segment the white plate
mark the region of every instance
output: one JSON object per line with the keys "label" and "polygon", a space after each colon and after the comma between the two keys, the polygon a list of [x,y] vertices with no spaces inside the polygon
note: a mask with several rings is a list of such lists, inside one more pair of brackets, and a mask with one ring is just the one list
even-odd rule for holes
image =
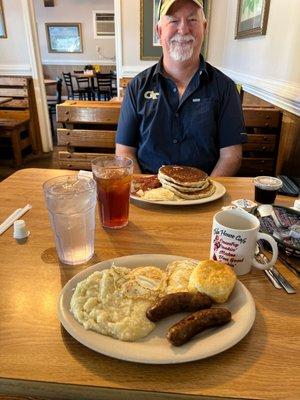
{"label": "white plate", "polygon": [[216,189],[214,193],[210,196],[205,198],[194,200],[187,200],[185,199],[173,201],[165,201],[167,200],[161,201],[147,200],[135,195],[131,194],[130,198],[143,203],[148,203],[164,205],[176,205],[174,206],[191,205],[202,204],[206,203],[211,202],[220,198],[225,194],[226,190],[224,186],[221,183],[214,181],[213,182],[216,187]]}
{"label": "white plate", "polygon": [[58,317],[64,327],[74,338],[87,347],[105,355],[124,360],[142,363],[161,364],[179,363],[201,359],[217,354],[235,345],[246,335],[251,328],[255,318],[255,306],[252,296],[242,283],[238,280],[229,301],[223,305],[232,312],[232,321],[224,326],[207,330],[198,335],[181,347],[175,347],[170,344],[165,337],[168,328],[182,318],[185,314],[177,314],[159,322],[156,327],[148,336],[137,342],[125,342],[85,329],[78,323],[70,312],[70,299],[77,284],[95,271],[109,268],[114,260],[116,266],[131,267],[153,265],[164,268],[169,263],[175,260],[186,259],[178,256],[157,254],[144,254],[127,256],[101,262],[82,271],[73,277],[63,288],[60,295],[58,305]]}

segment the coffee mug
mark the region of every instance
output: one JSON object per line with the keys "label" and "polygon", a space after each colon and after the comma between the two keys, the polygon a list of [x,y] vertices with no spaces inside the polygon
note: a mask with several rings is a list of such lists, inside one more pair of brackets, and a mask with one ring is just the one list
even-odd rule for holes
{"label": "coffee mug", "polygon": [[[232,266],[237,275],[243,275],[249,273],[252,265],[257,268],[264,270],[269,268],[275,264],[278,256],[278,249],[276,241],[269,235],[259,232],[260,223],[258,219],[253,215],[241,209],[232,209],[218,212],[213,219],[212,236],[211,241],[210,258],[227,264]],[[268,262],[264,264],[260,263],[254,258],[255,252],[256,244],[259,239],[264,239],[269,243],[272,249],[272,259]]]}

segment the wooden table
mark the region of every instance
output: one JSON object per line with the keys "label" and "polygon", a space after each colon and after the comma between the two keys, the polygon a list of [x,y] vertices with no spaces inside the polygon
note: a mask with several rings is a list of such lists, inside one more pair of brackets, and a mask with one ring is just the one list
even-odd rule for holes
{"label": "wooden table", "polygon": [[[0,359],[0,393],[14,395],[49,397],[63,399],[200,399],[204,400],[237,399],[276,399],[295,400],[300,398],[299,369],[300,357],[299,280],[278,262],[278,268],[299,291],[292,296],[273,288],[263,272],[255,270],[250,274],[240,278],[253,295],[257,309],[256,319],[250,333],[234,347],[213,357],[189,363],[173,365],[144,365],[117,360],[97,353],[85,347],[72,338],[61,326],[56,315],[57,299],[62,288],[68,280],[87,266],[69,267],[60,265],[57,259],[52,235],[42,193],[42,183],[49,178],[60,175],[77,173],[73,171],[31,169],[19,170],[0,184],[0,221],[4,220],[15,209],[30,203],[33,207],[24,217],[31,234],[26,244],[20,245],[13,240],[11,228],[0,237],[0,272],[1,286],[0,309],[1,320],[0,337],[1,346]],[[203,259],[209,256],[210,233],[213,214],[232,200],[242,197],[253,199],[253,186],[250,178],[223,178],[218,180],[225,185],[227,192],[223,198],[211,203],[195,206],[142,206],[131,204],[129,225],[121,230],[103,230],[97,220],[95,244],[96,256],[88,265],[110,258],[139,253],[165,253]],[[294,199],[278,196],[278,204],[292,205]]]}
{"label": "wooden table", "polygon": [[47,86],[56,85],[57,83],[57,81],[56,80],[48,79],[44,79],[44,85]]}

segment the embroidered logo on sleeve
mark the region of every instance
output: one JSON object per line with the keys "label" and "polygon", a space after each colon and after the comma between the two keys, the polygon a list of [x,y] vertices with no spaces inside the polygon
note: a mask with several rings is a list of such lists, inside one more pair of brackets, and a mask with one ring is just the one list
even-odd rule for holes
{"label": "embroidered logo on sleeve", "polygon": [[159,94],[158,92],[150,91],[146,91],[144,94],[144,98],[147,99],[156,100],[158,98]]}

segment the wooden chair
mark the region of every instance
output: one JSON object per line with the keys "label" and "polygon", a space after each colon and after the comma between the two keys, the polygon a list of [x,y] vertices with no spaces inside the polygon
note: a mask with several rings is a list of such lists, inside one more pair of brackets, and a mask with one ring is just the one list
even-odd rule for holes
{"label": "wooden chair", "polygon": [[52,137],[54,137],[55,131],[54,133],[53,119],[53,115],[57,114],[56,113],[56,105],[61,103],[62,101],[62,80],[63,79],[59,78],[56,83],[56,98],[54,99],[48,99],[47,102],[49,115]]}
{"label": "wooden chair", "polygon": [[75,98],[80,99],[84,99],[84,90],[83,92],[78,89],[74,89],[71,73],[64,73],[63,71],[63,77],[67,90],[68,95],[68,99],[70,99],[70,98],[74,100]]}
{"label": "wooden chair", "polygon": [[96,86],[93,90],[96,99],[97,98],[100,102],[100,100],[104,100],[106,101],[111,99],[112,97],[112,84],[111,73],[97,73],[96,76]]}
{"label": "wooden chair", "polygon": [[58,137],[58,145],[63,146],[67,149],[59,151],[59,164],[61,168],[76,169],[91,169],[91,160],[101,154],[114,153],[115,149],[115,137],[121,104],[104,101],[93,101],[89,102],[79,101],[67,101],[57,106],[57,121],[63,124],[64,128],[57,129]]}
{"label": "wooden chair", "polygon": [[33,152],[36,153],[37,149],[36,150],[35,142],[32,131],[30,128],[30,119],[28,115],[24,110],[24,112],[9,110],[0,110],[0,138],[6,138],[10,140],[12,144],[12,147],[15,164],[16,166],[20,166],[22,163],[22,150],[30,146],[31,146]]}
{"label": "wooden chair", "polygon": [[117,88],[117,77],[115,71],[110,71],[111,77],[111,85],[112,93],[112,97],[116,97],[118,93]]}
{"label": "wooden chair", "polygon": [[88,77],[79,77],[75,76],[79,93],[82,95],[84,100],[91,100],[93,96],[93,93],[92,88],[90,85],[90,78]]}

